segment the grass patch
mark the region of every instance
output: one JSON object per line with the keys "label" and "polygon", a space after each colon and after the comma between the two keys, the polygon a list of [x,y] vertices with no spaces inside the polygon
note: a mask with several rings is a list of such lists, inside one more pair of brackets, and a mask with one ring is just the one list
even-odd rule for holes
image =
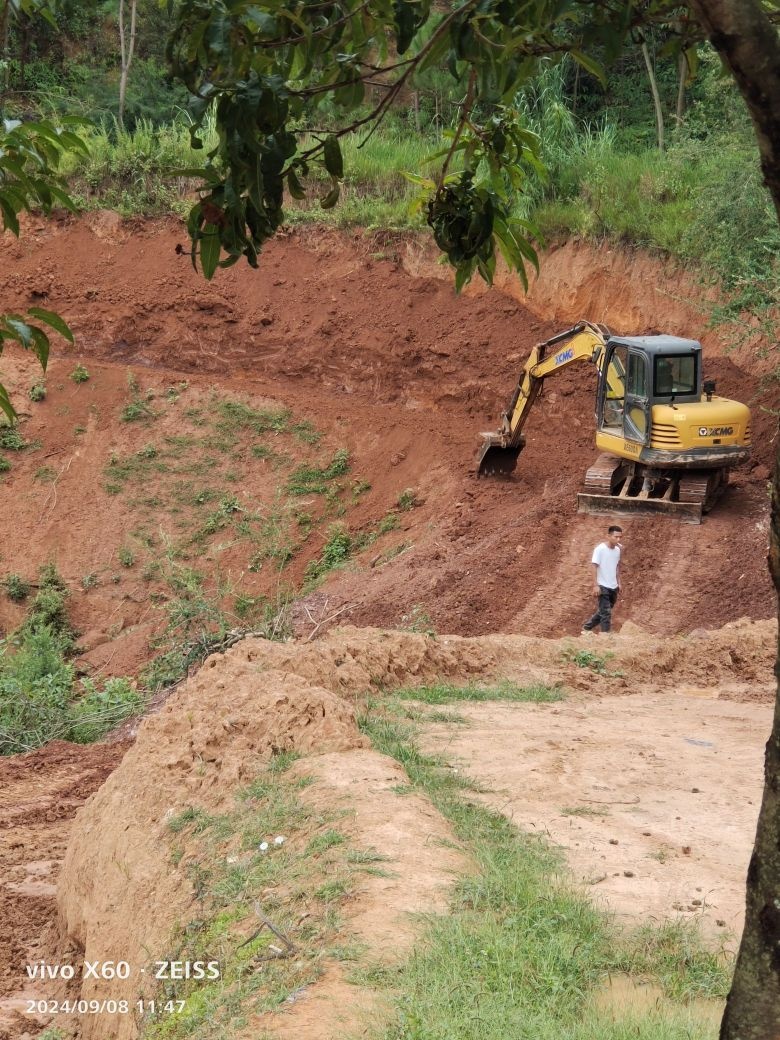
{"label": "grass patch", "polygon": [[94,741],[142,708],[142,698],[127,678],[108,679],[101,687],[89,680],[77,680],[69,658],[73,648],[75,635],[68,621],[66,609],[67,589],[52,564],[41,569],[37,592],[23,623],[11,637],[0,642],[0,754],[13,754],[33,749],[57,738],[85,744]]}
{"label": "grass patch", "polygon": [[322,467],[305,464],[296,468],[290,476],[287,486],[288,493],[294,495],[325,494],[329,489],[330,482],[348,473],[350,466],[350,459],[349,452],[345,449],[339,449],[335,453],[330,463],[326,466]]}
{"label": "grass patch", "polygon": [[609,662],[614,658],[614,654],[610,652],[599,654],[591,650],[569,647],[562,652],[562,659],[579,667],[589,669],[604,677],[622,677],[624,673],[620,671],[611,671],[608,667]]}
{"label": "grass patch", "polygon": [[70,375],[72,381],[78,384],[84,383],[90,379],[90,374],[86,368],[82,365],[78,364]]}
{"label": "grass patch", "polygon": [[564,699],[564,692],[560,686],[547,686],[539,683],[529,686],[519,686],[508,681],[504,681],[492,686],[486,686],[474,684],[459,686],[445,683],[415,687],[404,687],[393,690],[391,695],[402,700],[413,700],[432,705],[448,704],[460,701],[484,702],[489,701],[502,701],[544,703],[552,703]]}
{"label": "grass patch", "polygon": [[[360,957],[361,949],[338,943],[339,907],[365,866],[349,860],[350,846],[342,834],[329,828],[332,819],[304,805],[299,794],[308,781],[290,779],[277,769],[268,769],[237,794],[232,808],[216,816],[197,806],[187,806],[167,822],[172,838],[171,861],[194,890],[196,902],[189,920],[180,923],[164,956],[168,960],[218,961],[219,979],[164,981],[156,994],[158,1001],[185,1000],[182,1013],[147,1017],[140,1030],[144,1040],[205,1040],[238,1035],[249,1016],[281,1008],[289,996],[316,981],[326,959],[353,960]],[[266,915],[284,940],[264,925]],[[285,839],[280,845],[274,841],[277,834]]]}
{"label": "grass patch", "polygon": [[[406,769],[412,787],[426,794],[451,825],[456,837],[477,865],[477,871],[456,886],[449,915],[433,918],[406,965],[373,973],[371,984],[391,987],[396,1011],[390,1024],[378,1035],[385,1040],[429,1040],[506,1040],[507,1036],[548,1040],[684,1040],[715,1037],[685,1006],[673,1003],[696,995],[722,998],[729,986],[729,969],[722,956],[706,951],[695,931],[668,927],[643,929],[626,938],[618,933],[611,920],[570,887],[561,854],[539,836],[520,833],[505,817],[465,797],[463,781],[443,760],[420,752],[412,725],[373,713],[362,717],[361,726],[379,750],[394,757]],[[593,997],[616,970],[661,985],[670,1002],[636,1014],[600,1010]]]}

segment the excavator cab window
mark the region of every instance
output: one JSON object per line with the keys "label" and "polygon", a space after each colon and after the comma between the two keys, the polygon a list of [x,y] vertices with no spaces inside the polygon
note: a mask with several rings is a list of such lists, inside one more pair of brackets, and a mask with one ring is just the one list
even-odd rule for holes
{"label": "excavator cab window", "polygon": [[655,357],[654,380],[654,396],[688,395],[695,393],[697,386],[696,355],[659,355]]}
{"label": "excavator cab window", "polygon": [[628,358],[628,349],[623,345],[617,345],[611,349],[606,371],[606,381],[603,408],[602,426],[615,433],[622,431],[625,400],[626,371]]}

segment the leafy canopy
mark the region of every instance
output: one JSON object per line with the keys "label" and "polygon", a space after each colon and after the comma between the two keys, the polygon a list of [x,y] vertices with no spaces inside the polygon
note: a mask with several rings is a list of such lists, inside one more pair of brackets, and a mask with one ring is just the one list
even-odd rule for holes
{"label": "leafy canopy", "polygon": [[[86,121],[73,117],[64,117],[58,125],[48,120],[31,122],[3,119],[0,107],[0,216],[3,232],[9,231],[18,237],[20,232],[19,215],[22,211],[41,210],[46,214],[59,205],[73,211],[75,207],[66,190],[66,186],[57,169],[64,152],[75,150],[86,153],[86,146],[75,130]],[[0,355],[8,342],[15,342],[34,353],[45,371],[50,348],[49,334],[52,329],[73,343],[73,336],[67,324],[56,313],[34,306],[24,314],[0,314]],[[0,0],[0,41],[5,40],[11,18],[21,15],[42,17],[55,27],[56,0]],[[15,420],[16,414],[5,387],[0,382],[0,407],[10,422]]]}
{"label": "leafy canopy", "polygon": [[[424,70],[443,63],[463,90],[457,120],[436,160],[441,160],[435,176],[411,176],[423,188],[427,222],[455,271],[458,289],[476,272],[491,283],[498,251],[525,280],[525,262],[538,263],[533,247],[534,228],[512,216],[512,195],[522,190],[524,165],[538,166],[537,139],[522,125],[513,103],[519,87],[538,72],[540,62],[568,55],[593,74],[602,75],[600,66],[589,56],[596,47],[608,62],[617,55],[627,37],[654,22],[675,22],[680,47],[689,47],[694,32],[685,8],[665,0],[587,2],[580,0],[467,0],[435,6],[431,0],[217,0],[163,0],[176,19],[166,52],[172,75],[190,90],[193,145],[203,147],[199,136],[208,112],[215,111],[219,140],[200,168],[186,172],[203,177],[201,197],[189,216],[193,263],[210,279],[218,266],[229,266],[243,257],[255,267],[263,245],[282,224],[284,197],[304,198],[307,175],[315,164],[325,169],[329,183],[319,202],[325,209],[337,203],[344,172],[340,139],[350,132],[371,133],[394,103],[404,99]],[[450,170],[456,152],[461,160],[457,173]]]}

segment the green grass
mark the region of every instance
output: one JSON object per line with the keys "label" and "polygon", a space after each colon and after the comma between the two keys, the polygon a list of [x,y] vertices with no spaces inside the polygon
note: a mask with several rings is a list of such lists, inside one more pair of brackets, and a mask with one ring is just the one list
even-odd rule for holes
{"label": "green grass", "polygon": [[288,493],[294,495],[325,494],[329,489],[329,483],[338,477],[346,474],[350,467],[350,459],[349,452],[345,449],[339,449],[335,453],[330,463],[323,467],[314,465],[304,464],[296,468],[290,476],[287,486]]}
{"label": "green grass", "polygon": [[[705,949],[694,928],[681,926],[642,929],[632,935],[621,935],[614,923],[571,887],[561,855],[540,836],[520,832],[505,817],[464,796],[465,781],[440,759],[420,752],[412,725],[371,713],[360,721],[377,749],[395,758],[406,769],[412,787],[426,794],[451,825],[456,838],[477,868],[456,886],[449,915],[432,918],[406,964],[392,969],[378,965],[355,979],[390,988],[395,1010],[390,1024],[372,1034],[385,1040],[501,1040],[511,1037],[547,1040],[706,1040],[714,1040],[714,1030],[683,1001],[695,997],[723,997],[729,985],[729,969],[722,956]],[[660,985],[665,995],[649,1012],[602,1011],[595,997],[615,971]]]}
{"label": "green grass", "polygon": [[[63,739],[81,743],[93,742],[127,718],[139,713],[143,705],[143,698],[127,678],[108,679],[101,685],[86,679],[77,680],[71,661],[75,636],[67,615],[67,587],[52,564],[41,568],[37,592],[27,611],[24,622],[9,639],[0,641],[0,754],[14,754],[36,748],[54,739]],[[17,595],[21,587],[15,582],[12,587]]]}
{"label": "green grass", "polygon": [[[159,1001],[182,999],[186,1002],[182,1013],[148,1017],[141,1026],[142,1040],[208,1040],[240,1034],[248,1017],[283,1008],[289,995],[317,981],[327,960],[360,960],[362,949],[339,941],[340,907],[361,874],[370,868],[341,833],[330,827],[336,816],[307,807],[300,796],[309,779],[289,779],[277,766],[260,774],[249,786],[237,792],[233,803],[217,816],[196,805],[186,806],[169,820],[172,864],[193,887],[196,899],[188,918],[179,923],[164,954],[169,959],[219,961],[220,979],[165,981],[155,995]],[[257,907],[292,944],[292,956],[275,956],[275,949],[285,953],[289,948],[257,917]],[[280,846],[274,843],[276,834],[286,838]]]}
{"label": "green grass", "polygon": [[464,686],[445,684],[425,685],[418,687],[405,687],[393,690],[391,696],[404,700],[412,700],[434,705],[448,704],[460,701],[482,702],[497,701],[544,703],[556,702],[564,699],[564,691],[558,686],[548,686],[541,684],[522,686],[506,681],[491,686],[471,684]]}

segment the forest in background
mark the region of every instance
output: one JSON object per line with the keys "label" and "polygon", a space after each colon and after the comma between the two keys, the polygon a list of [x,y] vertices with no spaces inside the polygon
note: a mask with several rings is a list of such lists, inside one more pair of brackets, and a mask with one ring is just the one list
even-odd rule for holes
{"label": "forest in background", "polygon": [[[662,32],[655,30],[643,44],[629,46],[604,85],[572,61],[551,65],[515,99],[528,127],[538,134],[544,170],[529,169],[525,192],[516,199],[516,213],[536,226],[541,243],[572,235],[618,241],[665,252],[719,281],[725,301],[709,315],[711,322],[738,321],[746,310],[771,326],[770,315],[780,301],[778,274],[780,236],[769,194],[763,186],[752,128],[741,98],[709,45],[698,46],[698,67],[692,71],[667,52]],[[171,172],[193,165],[186,91],[166,79],[165,44],[170,24],[168,12],[156,1],[64,0],[52,24],[22,15],[8,26],[0,63],[0,111],[6,119],[78,114],[92,121],[89,156],[69,155],[66,168],[76,201],[84,207],[110,207],[128,216],[188,211],[191,182]],[[358,134],[344,142],[346,174],[341,204],[327,211],[315,200],[301,200],[288,212],[289,221],[313,220],[375,228],[421,227],[423,218],[413,205],[418,190],[403,174],[427,174],[442,129],[452,124],[465,89],[443,66],[428,69],[417,89],[390,111],[377,132],[363,145]],[[125,39],[124,60],[120,29],[121,5]],[[120,112],[123,67],[126,85]]]}

